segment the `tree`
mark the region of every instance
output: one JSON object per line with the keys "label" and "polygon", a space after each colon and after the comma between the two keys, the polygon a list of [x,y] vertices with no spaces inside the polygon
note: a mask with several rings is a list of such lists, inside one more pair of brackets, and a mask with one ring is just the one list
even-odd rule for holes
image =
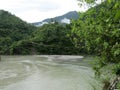
{"label": "tree", "polygon": [[44,25],[41,27],[39,27],[37,31],[36,30],[34,34],[33,41],[34,43],[38,43],[36,47],[37,51],[41,54],[72,54],[73,51],[70,49],[74,49],[74,47],[71,41],[70,42],[70,38],[67,36],[70,32],[70,30],[68,26],[64,26],[56,22],[54,23],[52,23]]}
{"label": "tree", "polygon": [[[120,1],[118,0],[107,0],[101,3],[101,4],[94,7],[93,7],[83,14],[78,20],[74,21],[73,22],[72,34],[74,43],[77,47],[81,48],[83,44],[83,48],[88,52],[97,53],[95,54],[99,55],[99,61],[96,63],[98,63],[94,69],[100,74],[101,72],[102,74],[101,70],[102,68],[108,65],[112,65],[112,67],[111,68],[116,76],[120,76],[120,72],[119,74],[120,68],[120,32]],[[94,1],[92,0],[84,0],[86,1]],[[88,2],[90,3],[92,2]]]}
{"label": "tree", "polygon": [[33,26],[23,21],[19,18],[14,15],[13,15],[10,13],[6,11],[2,10],[0,10],[0,54],[10,54],[10,48],[12,45],[13,44],[16,42],[19,42],[20,40],[29,39],[27,38],[31,37],[33,31],[36,30],[36,27]]}

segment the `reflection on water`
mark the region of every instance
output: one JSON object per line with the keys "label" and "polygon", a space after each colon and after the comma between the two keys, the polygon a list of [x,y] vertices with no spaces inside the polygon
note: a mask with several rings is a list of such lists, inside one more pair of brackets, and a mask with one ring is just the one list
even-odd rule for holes
{"label": "reflection on water", "polygon": [[92,77],[94,77],[94,73],[91,68],[89,64],[87,63],[91,61],[90,59],[92,59],[90,57],[84,58],[81,56],[60,56],[56,55],[50,56],[44,55],[38,56],[40,55],[37,55],[33,56],[2,56],[2,60],[0,63],[0,90],[101,90],[100,84]]}

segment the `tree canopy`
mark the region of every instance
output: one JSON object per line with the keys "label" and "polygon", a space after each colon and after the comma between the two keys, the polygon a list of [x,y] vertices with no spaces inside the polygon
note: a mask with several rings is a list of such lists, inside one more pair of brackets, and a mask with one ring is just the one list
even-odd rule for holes
{"label": "tree canopy", "polygon": [[[89,53],[98,55],[99,59],[99,61],[97,61],[96,66],[93,68],[95,69],[97,74],[101,75],[103,73],[101,69],[107,66],[112,66],[108,69],[111,69],[113,74],[114,73],[116,76],[120,76],[120,0],[105,0],[105,1],[101,3],[101,4],[91,8],[86,12],[82,14],[78,20],[74,21],[73,22],[71,34],[72,38],[72,42],[73,41],[75,46],[79,49],[81,49],[82,46],[82,49]],[[92,0],[84,0],[87,1],[94,1]],[[108,73],[105,75],[109,74],[111,73]]]}
{"label": "tree canopy", "polygon": [[14,15],[13,15],[10,13],[6,11],[2,10],[0,10],[0,54],[10,54],[10,46],[15,42],[25,39],[29,38],[32,33],[35,29],[35,27],[29,24],[28,24],[20,19]]}

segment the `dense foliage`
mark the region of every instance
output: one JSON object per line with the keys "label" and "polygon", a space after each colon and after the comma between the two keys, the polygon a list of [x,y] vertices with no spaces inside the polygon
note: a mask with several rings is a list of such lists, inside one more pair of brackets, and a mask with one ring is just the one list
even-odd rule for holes
{"label": "dense foliage", "polygon": [[33,41],[36,45],[36,47],[35,47],[37,51],[38,52],[40,53],[38,54],[71,54],[75,52],[77,50],[75,50],[73,45],[68,36],[68,35],[70,32],[70,27],[69,25],[65,26],[62,25],[56,22],[54,23],[52,23],[41,26],[43,27],[38,28],[38,29],[34,34]]}
{"label": "dense foliage", "polygon": [[9,12],[1,10],[0,11],[0,54],[10,54],[10,48],[12,44],[17,42],[21,40],[29,38],[32,33],[35,29],[35,27],[30,25],[31,24],[28,24],[17,17],[13,15],[12,16]]}
{"label": "dense foliage", "polygon": [[75,54],[78,52],[75,49],[73,44],[68,36],[70,32],[71,28],[70,25],[60,25],[62,24],[55,22],[54,24],[53,22],[42,26],[37,28],[38,27],[31,26],[33,25],[28,24],[17,17],[13,15],[6,11],[0,10],[0,54],[5,54],[18,55],[23,54],[21,55],[34,54]]}
{"label": "dense foliage", "polygon": [[[99,60],[94,68],[96,70],[96,74],[98,75],[102,75],[105,71],[102,70],[103,67],[110,66],[110,67],[108,68],[112,70],[112,74],[114,74],[118,76],[120,76],[120,1],[118,0],[107,0],[101,3],[101,4],[94,7],[90,9],[86,12],[82,14],[78,20],[74,21],[73,22],[71,34],[72,38],[72,40],[77,48],[81,50],[81,48],[87,52],[96,54],[99,56]],[[107,73],[106,75],[110,74],[109,70],[107,68]],[[85,0],[88,1],[90,3],[89,1],[93,1],[94,2],[96,0]]]}
{"label": "dense foliage", "polygon": [[27,40],[23,40],[16,43],[12,45],[11,49],[11,53],[14,54],[60,54],[58,55],[63,54],[74,54],[72,53],[76,54],[77,53],[73,45],[68,36],[68,35],[70,31],[70,27],[69,25],[65,26],[62,25],[56,22],[57,23],[54,23],[46,24],[40,27],[36,30],[34,32],[32,36],[32,37]]}

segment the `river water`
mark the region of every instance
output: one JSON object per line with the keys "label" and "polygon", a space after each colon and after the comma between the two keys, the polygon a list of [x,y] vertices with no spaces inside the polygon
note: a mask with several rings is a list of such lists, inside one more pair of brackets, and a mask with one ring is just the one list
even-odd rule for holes
{"label": "river water", "polygon": [[2,56],[2,60],[0,63],[0,90],[101,90],[100,82],[97,81],[94,77],[94,72],[89,64],[93,58],[91,57],[74,56],[52,55],[34,55],[32,56]]}

